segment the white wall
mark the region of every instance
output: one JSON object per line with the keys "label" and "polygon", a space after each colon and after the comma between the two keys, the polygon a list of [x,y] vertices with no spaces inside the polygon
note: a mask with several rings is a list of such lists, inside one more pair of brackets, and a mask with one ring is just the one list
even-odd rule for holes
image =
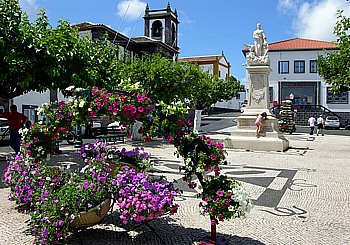
{"label": "white wall", "polygon": [[222,79],[226,79],[228,72],[228,68],[225,67],[221,65],[219,65],[220,77],[218,78]]}
{"label": "white wall", "polygon": [[[310,73],[310,60],[317,60],[319,55],[324,55],[326,52],[318,50],[309,50],[305,51],[294,51],[272,52],[268,53],[270,60],[270,66],[272,70],[269,77],[269,86],[273,88],[273,100],[278,101],[278,81],[291,82],[320,82],[319,93],[319,98],[320,104],[331,110],[335,112],[343,112],[350,111],[350,96],[349,99],[348,104],[327,104],[327,87],[330,87],[318,73]],[[305,60],[305,73],[294,73],[294,60]],[[278,61],[289,61],[289,74],[278,74]],[[247,81],[248,85],[249,87],[249,81]]]}
{"label": "white wall", "polygon": [[[25,105],[35,107],[40,107],[44,103],[50,103],[50,91],[48,90],[46,91],[41,93],[33,91],[30,92],[20,96],[14,98],[13,100],[13,104],[16,104],[19,112],[23,112],[23,105]],[[68,102],[68,98],[64,97],[62,93],[58,91],[58,101],[64,100]]]}
{"label": "white wall", "polygon": [[239,96],[235,97],[228,101],[218,102],[212,105],[212,107],[220,108],[225,109],[236,110],[240,110],[242,104],[246,98],[246,92],[238,92]]}
{"label": "white wall", "polygon": [[206,65],[200,65],[200,66],[204,72],[208,72],[209,74],[213,74],[213,65],[212,64],[208,64]]}

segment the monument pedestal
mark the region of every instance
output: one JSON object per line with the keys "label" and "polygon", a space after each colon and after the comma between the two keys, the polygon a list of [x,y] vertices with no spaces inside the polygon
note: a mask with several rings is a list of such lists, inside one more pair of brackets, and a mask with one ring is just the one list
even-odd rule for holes
{"label": "monument pedestal", "polygon": [[[289,142],[278,129],[278,120],[274,117],[273,117],[268,108],[270,104],[269,97],[269,86],[268,77],[271,70],[268,65],[255,65],[246,67],[248,73],[248,77],[250,81],[248,103],[247,108],[242,115],[237,118],[237,130],[233,131],[229,137],[224,140],[224,146],[228,148],[244,149],[268,151],[286,151],[289,147]],[[263,129],[258,139],[256,136],[256,127],[255,122],[258,114],[264,113],[265,111],[268,116],[267,120],[263,120]]]}
{"label": "monument pedestal", "polygon": [[[244,113],[239,117],[237,119],[237,129],[231,132],[231,136],[225,138],[223,141],[224,146],[228,148],[239,149],[259,150],[264,151],[286,151],[289,147],[289,142],[278,130],[278,120],[269,113],[268,110],[262,110],[246,109]],[[259,138],[256,137],[256,129],[255,122],[257,113],[258,115],[265,111],[268,115],[267,119],[263,123],[263,130],[260,134]]]}

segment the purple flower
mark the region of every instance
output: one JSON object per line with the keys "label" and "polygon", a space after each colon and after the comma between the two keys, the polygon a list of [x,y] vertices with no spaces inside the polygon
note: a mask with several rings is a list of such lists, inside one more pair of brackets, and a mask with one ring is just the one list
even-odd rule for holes
{"label": "purple flower", "polygon": [[89,184],[88,182],[84,182],[83,187],[86,188],[90,185]]}

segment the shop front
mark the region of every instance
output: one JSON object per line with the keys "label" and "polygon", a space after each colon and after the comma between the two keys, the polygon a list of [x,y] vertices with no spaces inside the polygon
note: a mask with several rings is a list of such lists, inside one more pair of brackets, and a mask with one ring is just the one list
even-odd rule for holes
{"label": "shop front", "polygon": [[318,82],[286,82],[282,81],[284,82],[279,82],[279,103],[280,103],[284,100],[290,100],[292,101],[294,105],[315,105],[320,103],[320,99],[319,92],[320,83]]}

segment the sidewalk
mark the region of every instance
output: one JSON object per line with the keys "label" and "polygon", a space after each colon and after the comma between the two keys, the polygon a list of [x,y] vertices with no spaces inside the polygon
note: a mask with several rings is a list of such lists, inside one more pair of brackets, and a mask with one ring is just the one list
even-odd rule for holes
{"label": "sidewalk", "polygon": [[[218,235],[227,239],[229,244],[350,244],[350,165],[348,160],[350,145],[350,137],[329,135],[311,137],[307,134],[296,133],[292,135],[284,135],[289,139],[291,148],[285,152],[264,152],[228,149],[228,165],[221,166],[224,173],[244,182],[244,186],[249,190],[256,206],[246,218],[227,221],[219,224],[217,228]],[[128,141],[120,146],[130,147],[138,145],[144,146],[146,150],[152,154],[155,165],[153,174],[166,176],[168,180],[178,179],[178,184],[184,191],[183,195],[176,200],[180,207],[177,214],[149,222],[167,244],[193,244],[201,238],[210,235],[210,225],[209,218],[200,215],[198,204],[199,200],[195,198],[196,192],[187,188],[185,183],[180,180],[182,176],[178,170],[182,160],[174,156],[175,149],[171,144],[154,141],[149,143]],[[79,232],[84,245],[113,244],[134,244],[151,245],[160,244],[158,238],[146,227],[140,227],[133,231],[125,233],[123,228],[114,225],[115,216],[108,216],[104,223]],[[26,231],[28,216],[17,212],[15,203],[6,200],[9,189],[4,187],[0,191],[0,210],[2,215],[0,219],[0,245],[7,245],[30,244],[33,239]],[[61,145],[62,154],[53,156],[53,160],[61,164],[70,164],[74,165],[76,149],[68,145]],[[78,236],[74,235],[67,243],[71,245],[79,244]],[[1,154],[5,154],[5,149],[0,147]]]}

